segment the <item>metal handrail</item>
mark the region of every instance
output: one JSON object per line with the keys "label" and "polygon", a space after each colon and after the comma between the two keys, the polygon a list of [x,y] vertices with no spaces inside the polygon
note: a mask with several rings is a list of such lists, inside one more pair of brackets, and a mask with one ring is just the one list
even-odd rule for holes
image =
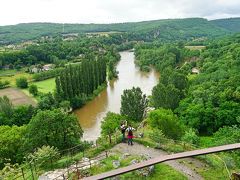
{"label": "metal handrail", "polygon": [[[61,177],[65,174],[71,171],[72,170],[73,171],[77,170],[76,171],[79,169],[89,166],[90,165],[81,165],[85,163],[84,162],[82,162],[78,164],[80,166],[72,167],[71,167],[73,164],[66,168],[66,170],[60,175],[54,178],[53,180],[57,179]],[[106,154],[102,155],[92,158],[89,159],[89,163],[91,161],[100,159],[104,157],[105,158],[109,157],[108,156],[107,152],[106,150]]]}
{"label": "metal handrail", "polygon": [[110,171],[97,175],[85,178],[83,179],[88,180],[93,180],[104,179],[127,173],[128,172],[134,171],[139,169],[163,162],[171,160],[174,160],[189,157],[214,153],[226,151],[240,149],[240,143],[235,143],[237,144],[232,144],[214,147],[203,149],[190,151],[179,153],[168,155],[163,156],[152,159],[136,164],[135,164],[125,167]]}

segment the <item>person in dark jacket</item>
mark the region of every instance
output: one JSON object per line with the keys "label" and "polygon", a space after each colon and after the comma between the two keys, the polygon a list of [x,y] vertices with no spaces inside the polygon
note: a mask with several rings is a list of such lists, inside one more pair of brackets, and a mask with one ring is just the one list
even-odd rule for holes
{"label": "person in dark jacket", "polygon": [[125,143],[126,141],[125,132],[127,128],[126,125],[126,120],[124,124],[124,122],[122,122],[120,127],[122,134],[122,142]]}

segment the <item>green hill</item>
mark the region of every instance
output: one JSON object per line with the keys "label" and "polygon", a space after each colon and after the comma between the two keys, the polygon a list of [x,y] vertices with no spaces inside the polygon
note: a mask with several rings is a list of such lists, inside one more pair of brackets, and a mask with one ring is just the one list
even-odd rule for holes
{"label": "green hill", "polygon": [[240,32],[240,18],[231,18],[227,19],[220,19],[211,21],[214,25],[215,23],[215,25],[228,30],[234,32]]}
{"label": "green hill", "polygon": [[[137,40],[148,40],[150,41],[154,39],[168,40],[185,39],[200,37],[213,37],[228,34],[232,32],[236,32],[240,31],[240,23],[239,19],[226,19],[211,21],[201,18],[188,18],[186,19],[170,19],[149,21],[137,22],[122,23],[110,24],[64,24],[64,33],[76,33],[99,32],[109,32],[111,31],[126,32],[130,34],[134,34],[134,38]],[[23,41],[35,39],[44,36],[51,36],[59,34],[63,32],[63,24],[51,23],[26,23],[24,24],[13,25],[7,26],[0,26],[0,44],[6,44],[15,43]],[[231,26],[226,25],[231,23]]]}

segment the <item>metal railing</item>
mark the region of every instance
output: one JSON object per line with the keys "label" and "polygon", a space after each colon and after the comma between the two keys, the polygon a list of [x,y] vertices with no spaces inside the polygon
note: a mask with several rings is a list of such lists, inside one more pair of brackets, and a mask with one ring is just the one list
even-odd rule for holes
{"label": "metal railing", "polygon": [[237,144],[232,144],[214,147],[203,149],[190,151],[179,153],[168,155],[163,156],[152,159],[136,164],[135,164],[125,167],[110,171],[97,175],[89,177],[83,178],[86,180],[94,180],[110,178],[115,176],[123,174],[140,169],[153,165],[167,161],[172,160],[183,159],[181,158],[191,157],[208,154],[220,152],[233,150],[240,149],[240,143],[235,143]]}
{"label": "metal railing", "polygon": [[[60,175],[54,178],[53,179],[53,180],[62,179],[68,179],[68,178],[71,173],[75,173],[78,179],[82,178],[81,177],[81,175],[79,171],[80,170],[87,168],[91,168],[92,166],[97,164],[100,161],[108,157],[108,151],[104,151],[106,152],[102,155],[96,156],[98,157],[88,159],[88,161],[76,161],[75,164],[72,165],[64,169],[66,170]],[[88,164],[85,163],[87,162]]]}

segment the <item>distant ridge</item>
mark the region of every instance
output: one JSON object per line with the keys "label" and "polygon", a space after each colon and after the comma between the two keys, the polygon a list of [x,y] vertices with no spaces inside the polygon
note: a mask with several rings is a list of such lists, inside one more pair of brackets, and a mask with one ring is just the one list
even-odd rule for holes
{"label": "distant ridge", "polygon": [[[220,36],[236,32],[240,32],[240,18],[235,18],[212,20],[210,21],[206,19],[200,18],[187,18],[183,19],[169,19],[135,22],[118,23],[110,24],[64,24],[64,33],[76,33],[99,32],[103,32],[116,31],[130,33],[134,33],[141,36],[145,37],[144,40],[147,40],[147,35],[149,40],[154,39],[164,39],[171,40],[171,38],[176,39],[187,39],[193,37],[213,37]],[[34,39],[39,38],[43,36],[53,36],[62,33],[63,24],[55,23],[23,23],[21,24],[4,26],[0,26],[0,44],[7,44],[20,42]]]}

